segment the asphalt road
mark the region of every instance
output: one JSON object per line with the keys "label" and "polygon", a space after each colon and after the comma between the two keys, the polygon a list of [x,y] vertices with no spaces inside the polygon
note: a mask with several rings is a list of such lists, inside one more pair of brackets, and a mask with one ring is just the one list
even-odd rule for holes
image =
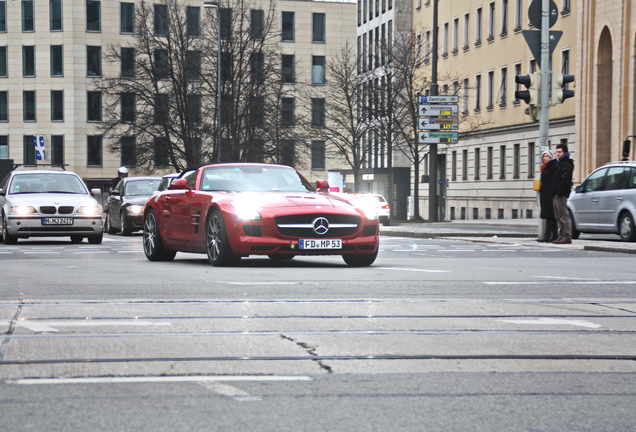
{"label": "asphalt road", "polygon": [[102,245],[72,244],[65,239],[25,240],[14,246],[0,246],[0,408],[3,430],[90,431],[133,430],[163,431],[184,430],[359,431],[385,430],[506,431],[623,431],[636,429],[636,275],[633,270],[633,255],[555,248],[529,242],[484,243],[462,240],[383,237],[378,261],[371,268],[350,268],[338,257],[297,258],[288,263],[274,263],[265,258],[245,258],[237,268],[212,268],[203,255],[179,254],[171,263],[151,263],[143,257],[140,234],[127,237],[106,235]]}

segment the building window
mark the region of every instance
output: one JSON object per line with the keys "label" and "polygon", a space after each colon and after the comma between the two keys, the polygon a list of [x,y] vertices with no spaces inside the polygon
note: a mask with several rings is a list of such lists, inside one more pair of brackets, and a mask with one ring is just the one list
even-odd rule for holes
{"label": "building window", "polygon": [[0,135],[0,159],[7,159],[9,158],[8,137],[7,135]]}
{"label": "building window", "polygon": [[201,12],[199,7],[189,6],[186,9],[186,21],[187,35],[190,37],[197,37],[201,35]]}
{"label": "building window", "polygon": [[480,173],[481,153],[479,148],[475,148],[474,153],[474,179],[476,180],[480,180]]}
{"label": "building window", "polygon": [[154,119],[154,123],[162,125],[166,123],[166,121],[169,117],[169,94],[156,94],[155,96]]}
{"label": "building window", "polygon": [[252,9],[250,12],[250,37],[254,40],[263,40],[264,36],[264,11],[261,9]]}
{"label": "building window", "polygon": [[0,77],[7,77],[8,75],[7,58],[7,47],[5,46],[0,46]]}
{"label": "building window", "polygon": [[22,46],[22,53],[23,77],[35,77],[35,46]]}
{"label": "building window", "polygon": [[474,111],[476,112],[480,112],[481,110],[481,74],[477,74],[475,78],[475,106]]}
{"label": "building window", "polygon": [[292,140],[285,140],[281,142],[282,148],[280,154],[280,163],[286,165],[294,167],[296,163],[295,152],[295,142]]}
{"label": "building window", "polygon": [[513,178],[515,179],[520,179],[521,159],[520,148],[520,144],[514,144],[513,151]]}
{"label": "building window", "polygon": [[282,54],[282,82],[288,84],[295,83],[295,55],[286,55]]}
{"label": "building window", "polygon": [[[561,53],[561,73],[564,74],[569,74],[570,72],[570,53],[569,49],[564,49]],[[565,88],[568,88],[569,84],[570,83],[566,84]]]}
{"label": "building window", "polygon": [[570,13],[571,11],[571,0],[563,0],[562,5],[561,11],[561,15],[565,15]]}
{"label": "building window", "polygon": [[64,92],[61,90],[51,90],[51,121],[64,121]]}
{"label": "building window", "polygon": [[92,167],[102,167],[102,135],[92,135],[87,137],[87,166]]}
{"label": "building window", "polygon": [[508,0],[502,0],[502,15],[501,32],[500,36],[503,37],[507,35],[508,33]]}
{"label": "building window", "polygon": [[477,46],[481,45],[482,41],[482,35],[483,31],[482,26],[483,19],[482,8],[480,7],[476,9],[476,17],[475,32],[476,30],[475,36],[476,40],[475,41],[475,45]]}
{"label": "building window", "polygon": [[121,165],[128,167],[136,167],[136,140],[134,136],[125,136],[121,138]]}
{"label": "building window", "polygon": [[326,42],[326,15],[323,13],[312,13],[312,42]]}
{"label": "building window", "polygon": [[312,124],[311,122],[312,127],[325,127],[326,123],[325,122],[325,99],[319,98],[312,98],[311,102],[312,104],[311,112],[312,120]]}
{"label": "building window", "polygon": [[312,169],[317,170],[325,170],[325,141],[312,141],[311,146],[311,155]]}
{"label": "building window", "polygon": [[165,4],[154,4],[154,35],[164,36],[168,34],[168,6]]}
{"label": "building window", "polygon": [[170,75],[169,62],[168,51],[165,49],[154,49],[155,65],[155,76],[157,80],[168,79]]}
{"label": "building window", "polygon": [[201,51],[187,51],[186,56],[186,76],[188,80],[193,81],[197,81],[201,80]]}
{"label": "building window", "polygon": [[521,30],[522,28],[523,12],[523,0],[515,0],[515,18],[514,20],[515,24],[514,31],[516,32]]}
{"label": "building window", "polygon": [[154,163],[156,167],[160,168],[164,168],[169,166],[169,147],[167,138],[163,137],[156,137],[154,143],[154,147],[155,152],[154,157]]}
{"label": "building window", "polygon": [[221,39],[230,39],[232,35],[232,9],[228,8],[220,8],[219,13],[220,27]]}
{"label": "building window", "polygon": [[489,4],[489,16],[488,39],[486,39],[490,42],[494,40],[495,28],[495,3],[493,2]]}
{"label": "building window", "polygon": [[49,0],[49,19],[50,31],[63,31],[62,8],[62,0]]}
{"label": "building window", "polygon": [[282,126],[287,127],[292,127],[295,123],[295,98],[281,98],[281,122]]}
{"label": "building window", "polygon": [[50,72],[51,76],[63,76],[63,45],[50,45]]}
{"label": "building window", "polygon": [[503,108],[507,105],[507,67],[503,67],[502,69],[501,67],[501,76],[500,93],[499,106]]}
{"label": "building window", "polygon": [[22,32],[30,32],[34,31],[34,5],[32,0],[22,0],[21,4],[22,22]]}
{"label": "building window", "polygon": [[459,40],[459,18],[455,18],[453,22],[453,54],[457,54],[458,52]]}
{"label": "building window", "polygon": [[60,165],[64,164],[64,135],[51,135],[51,154],[50,158],[51,164]]}
{"label": "building window", "polygon": [[23,91],[23,120],[26,122],[36,122],[36,91]]}
{"label": "building window", "polygon": [[136,97],[134,93],[123,93],[121,96],[121,121],[125,123],[131,123],[131,124],[135,122],[136,108]]}
{"label": "building window", "polygon": [[263,85],[265,78],[265,69],[264,54],[261,50],[261,52],[252,52],[250,56],[250,67],[251,79],[252,83],[259,85]]}
{"label": "building window", "polygon": [[506,164],[507,160],[506,159],[506,147],[507,146],[504,145],[500,146],[500,174],[499,178],[501,179],[505,179],[506,177]]}
{"label": "building window", "polygon": [[0,32],[6,32],[6,2],[4,1],[0,1]]}
{"label": "building window", "polygon": [[135,48],[121,48],[121,78],[135,78]]}
{"label": "building window", "polygon": [[86,20],[87,22],[86,26],[86,30],[90,32],[101,32],[101,8],[100,1],[94,0],[86,0]]}
{"label": "building window", "polygon": [[487,179],[493,179],[493,175],[494,155],[494,151],[493,147],[488,147],[487,150]]}
{"label": "building window", "polygon": [[448,50],[449,44],[449,26],[448,22],[445,22],[443,26],[443,49],[442,56],[447,58],[449,49]]}
{"label": "building window", "polygon": [[282,14],[282,41],[289,42],[293,42],[295,35],[294,36],[295,31],[294,26],[295,28],[295,12],[283,11]]}
{"label": "building window", "polygon": [[467,114],[469,110],[469,79],[464,77],[462,86],[463,88],[463,114]]}
{"label": "building window", "polygon": [[[516,95],[519,90],[521,85],[519,83],[515,83],[515,88],[514,86],[515,93],[515,97],[513,101],[513,105],[519,105],[521,100],[517,98]],[[522,64],[518,63],[514,65],[514,72],[515,76],[520,75],[521,75],[521,65]]]}
{"label": "building window", "polygon": [[532,179],[533,178],[535,177],[535,167],[536,163],[535,148],[535,143],[533,142],[529,142],[528,145],[528,178]]}
{"label": "building window", "polygon": [[468,150],[466,149],[462,151],[462,180],[464,181],[468,180]]}
{"label": "building window", "polygon": [[87,46],[87,77],[100,77],[102,73],[101,68],[101,46]]}
{"label": "building window", "polygon": [[230,81],[233,76],[233,56],[231,52],[221,52],[221,80],[224,82]]}
{"label": "building window", "polygon": [[326,61],[324,56],[312,56],[312,84],[325,84],[325,65]]}
{"label": "building window", "polygon": [[494,71],[489,71],[488,74],[488,89],[487,110],[492,110],[494,105]]}
{"label": "building window", "polygon": [[122,33],[131,34],[135,32],[135,3],[126,3],[122,2],[120,5],[120,32]]}
{"label": "building window", "polygon": [[[430,30],[425,31],[424,50],[424,61],[426,65],[430,62],[431,50],[431,34]],[[419,49],[416,54],[419,55]],[[418,33],[418,37],[420,36]],[[418,63],[419,65],[419,61],[418,59]]]}
{"label": "building window", "polygon": [[463,50],[466,51],[469,49],[470,39],[469,41],[470,29],[470,15],[471,14],[467,13],[464,16],[464,39]]}
{"label": "building window", "polygon": [[457,151],[452,151],[451,158],[451,181],[457,181]]}
{"label": "building window", "polygon": [[186,107],[187,123],[197,125],[201,123],[202,116],[201,115],[201,95],[195,94],[188,94],[186,100]]}
{"label": "building window", "polygon": [[87,91],[87,121],[102,121],[102,97],[101,92],[97,91]]}
{"label": "building window", "polygon": [[23,138],[23,163],[27,165],[34,165],[36,160],[35,152],[34,141],[33,135],[24,135]]}
{"label": "building window", "polygon": [[8,92],[6,91],[0,91],[0,121],[4,122],[8,121]]}

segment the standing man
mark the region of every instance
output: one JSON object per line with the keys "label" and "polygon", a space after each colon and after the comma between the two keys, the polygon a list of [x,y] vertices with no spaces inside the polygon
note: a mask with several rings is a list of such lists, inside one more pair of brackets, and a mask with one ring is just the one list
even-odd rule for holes
{"label": "standing man", "polygon": [[571,223],[567,206],[567,201],[570,194],[573,183],[573,176],[574,164],[570,157],[567,144],[558,144],[556,147],[556,153],[557,163],[552,183],[552,190],[554,209],[554,216],[557,222],[559,234],[558,238],[552,242],[555,244],[572,244]]}
{"label": "standing man", "polygon": [[117,185],[121,179],[127,177],[128,175],[128,170],[126,167],[122,166],[118,169],[118,176],[112,179],[111,184],[111,190],[113,190]]}

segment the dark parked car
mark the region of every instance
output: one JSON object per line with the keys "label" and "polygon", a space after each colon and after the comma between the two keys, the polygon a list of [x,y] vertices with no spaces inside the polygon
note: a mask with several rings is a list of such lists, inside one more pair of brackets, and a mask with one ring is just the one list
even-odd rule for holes
{"label": "dark parked car", "polygon": [[106,211],[105,228],[107,233],[114,234],[118,232],[124,235],[128,235],[135,231],[142,230],[142,215],[144,206],[149,197],[155,192],[161,181],[161,177],[128,177],[122,179],[110,193],[106,203]]}

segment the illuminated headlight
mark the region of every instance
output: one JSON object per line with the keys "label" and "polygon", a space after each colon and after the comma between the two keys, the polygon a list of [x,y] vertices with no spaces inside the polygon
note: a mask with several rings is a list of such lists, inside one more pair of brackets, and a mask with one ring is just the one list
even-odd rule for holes
{"label": "illuminated headlight", "polygon": [[83,206],[78,208],[77,213],[77,214],[90,215],[101,215],[102,211],[102,209],[100,205],[92,205],[88,206]]}
{"label": "illuminated headlight", "polygon": [[10,212],[14,214],[21,215],[35,214],[37,211],[34,207],[30,206],[13,206],[11,207],[10,208]]}
{"label": "illuminated headlight", "polygon": [[378,218],[378,212],[377,205],[374,203],[371,203],[367,204],[363,204],[358,206],[358,207],[364,214],[368,221],[369,220],[377,220]]}
{"label": "illuminated headlight", "polygon": [[259,207],[252,202],[248,201],[234,201],[230,203],[236,211],[236,215],[239,219],[244,220],[261,220],[261,216],[259,212]]}
{"label": "illuminated headlight", "polygon": [[141,205],[131,205],[127,207],[127,209],[128,213],[132,215],[140,215],[143,211],[143,206]]}

